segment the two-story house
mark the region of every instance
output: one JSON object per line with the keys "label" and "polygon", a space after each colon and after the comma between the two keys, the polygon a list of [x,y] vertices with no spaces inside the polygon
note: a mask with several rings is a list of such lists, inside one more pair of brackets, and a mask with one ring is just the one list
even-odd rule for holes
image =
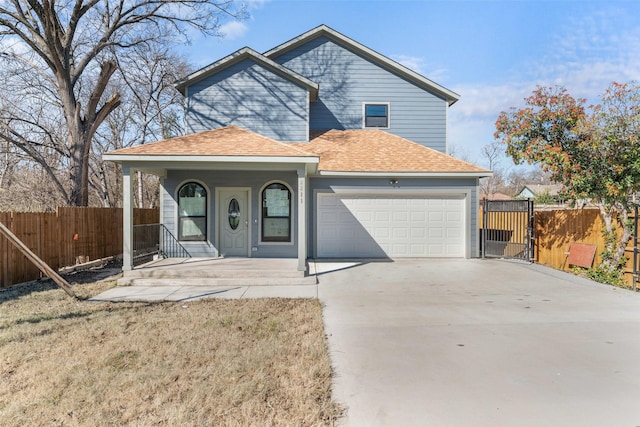
{"label": "two-story house", "polygon": [[447,156],[447,110],[460,96],[400,64],[326,26],[322,25],[262,54],[246,47],[184,78],[176,87],[186,97],[186,136],[114,151],[103,158],[122,164],[124,179],[124,270],[131,269],[132,227],[132,173],[138,169],[161,177],[161,221],[193,256],[275,257],[298,258],[298,270],[306,270],[307,258],[474,257],[478,255],[477,199],[479,178],[492,175],[487,169]]}

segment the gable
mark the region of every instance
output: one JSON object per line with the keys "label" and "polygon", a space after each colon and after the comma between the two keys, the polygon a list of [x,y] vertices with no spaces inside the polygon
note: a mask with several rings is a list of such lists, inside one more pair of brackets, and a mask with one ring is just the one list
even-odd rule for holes
{"label": "gable", "polygon": [[264,54],[265,56],[275,60],[280,57],[319,37],[325,37],[365,58],[367,58],[380,67],[390,70],[394,73],[407,79],[423,89],[435,94],[444,99],[451,105],[457,101],[460,96],[454,92],[438,84],[408,68],[338,32],[325,25],[321,25],[299,36],[272,49]]}
{"label": "gable", "polygon": [[320,91],[318,101],[310,106],[310,130],[345,129],[363,129],[363,111],[365,103],[382,103],[389,105],[389,126],[386,131],[442,152],[446,152],[446,131],[447,111],[449,100],[419,86],[413,81],[380,64],[326,35],[319,35],[305,43],[279,54],[274,60],[286,67],[306,76],[320,85]]}
{"label": "gable", "polygon": [[304,141],[308,139],[307,123],[309,111],[309,90],[251,58],[245,58],[216,72],[199,79],[186,87],[186,119],[187,131],[194,133],[233,125],[241,127],[279,141]]}

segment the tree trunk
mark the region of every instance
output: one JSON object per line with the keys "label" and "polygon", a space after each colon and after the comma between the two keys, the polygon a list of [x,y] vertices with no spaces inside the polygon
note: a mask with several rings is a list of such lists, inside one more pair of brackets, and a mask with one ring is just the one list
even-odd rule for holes
{"label": "tree trunk", "polygon": [[[90,141],[86,141],[82,132],[70,132],[70,160],[70,189],[69,204],[75,206],[88,206],[88,147],[90,147]],[[81,122],[77,127],[82,127]]]}
{"label": "tree trunk", "polygon": [[[628,222],[628,209],[622,205],[618,205],[607,207],[602,203],[598,203],[600,213],[605,225],[604,238],[605,236],[605,250],[603,256],[603,260],[601,264],[607,271],[612,272],[616,271],[624,258],[627,245],[632,236],[632,228]],[[622,228],[622,235],[618,238],[618,228]]]}

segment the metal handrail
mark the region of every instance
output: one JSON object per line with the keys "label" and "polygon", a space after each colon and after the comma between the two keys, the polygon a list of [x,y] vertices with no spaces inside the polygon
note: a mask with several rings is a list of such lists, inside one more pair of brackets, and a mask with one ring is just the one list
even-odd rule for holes
{"label": "metal handrail", "polygon": [[161,250],[166,257],[191,258],[191,254],[187,250],[171,232],[167,228],[164,224],[158,224],[161,226],[162,236],[162,241]]}
{"label": "metal handrail", "polygon": [[134,237],[133,260],[136,265],[147,261],[156,257],[169,258],[167,257],[184,258],[191,258],[190,253],[167,228],[164,224],[142,224],[138,225],[134,225]]}

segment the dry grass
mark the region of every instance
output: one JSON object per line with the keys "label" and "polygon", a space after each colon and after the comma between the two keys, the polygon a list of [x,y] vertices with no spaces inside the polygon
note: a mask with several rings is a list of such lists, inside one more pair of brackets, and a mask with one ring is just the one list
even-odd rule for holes
{"label": "dry grass", "polygon": [[[191,302],[147,304],[75,302],[60,290],[45,283],[0,290],[0,417],[3,426],[102,426],[125,425],[135,426],[294,425],[332,425],[341,412],[330,396],[331,370],[322,323],[321,307],[318,301],[273,299],[251,300],[204,300]],[[74,291],[86,297],[97,294],[111,284],[74,285]]]}

